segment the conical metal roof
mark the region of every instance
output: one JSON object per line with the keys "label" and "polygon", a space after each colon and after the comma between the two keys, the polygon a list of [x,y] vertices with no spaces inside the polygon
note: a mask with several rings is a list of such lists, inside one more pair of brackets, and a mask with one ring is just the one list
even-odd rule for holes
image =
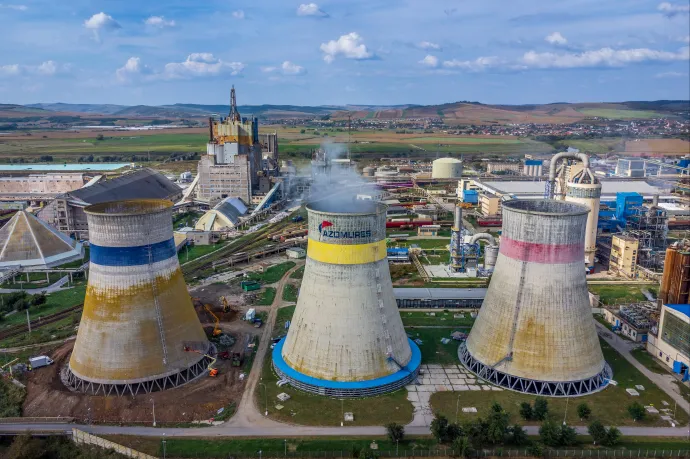
{"label": "conical metal roof", "polygon": [[17,267],[53,267],[82,258],[82,248],[81,244],[64,235],[48,224],[42,221],[29,212],[19,211],[0,231],[0,268]]}

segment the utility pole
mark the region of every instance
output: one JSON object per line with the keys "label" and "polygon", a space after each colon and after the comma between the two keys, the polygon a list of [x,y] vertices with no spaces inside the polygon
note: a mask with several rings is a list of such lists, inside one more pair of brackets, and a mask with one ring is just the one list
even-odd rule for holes
{"label": "utility pole", "polygon": [[31,333],[31,329],[30,316],[28,308],[26,311],[27,320],[28,332]]}
{"label": "utility pole", "polygon": [[153,406],[152,412],[153,416],[153,427],[156,427],[155,409],[155,401],[152,397],[151,399]]}
{"label": "utility pole", "polygon": [[347,149],[348,157],[347,157],[349,162],[351,159],[350,143],[351,131],[351,115],[352,114],[348,113],[348,145]]}

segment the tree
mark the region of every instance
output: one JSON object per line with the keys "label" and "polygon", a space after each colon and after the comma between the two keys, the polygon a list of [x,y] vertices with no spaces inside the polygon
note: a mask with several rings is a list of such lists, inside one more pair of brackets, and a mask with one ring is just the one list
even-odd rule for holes
{"label": "tree", "polygon": [[531,404],[527,402],[522,402],[520,406],[520,410],[519,412],[521,417],[525,420],[532,420],[534,416],[533,410]]}
{"label": "tree", "polygon": [[545,420],[548,413],[548,403],[546,399],[542,397],[537,397],[535,400],[533,412],[534,419],[542,421]]}
{"label": "tree", "polygon": [[530,455],[536,457],[542,457],[544,454],[544,450],[542,445],[538,443],[534,442],[527,450]]}
{"label": "tree", "polygon": [[451,443],[455,441],[455,439],[463,435],[463,431],[461,427],[456,423],[449,423],[446,431],[445,442],[447,443]]}
{"label": "tree", "polygon": [[560,446],[572,446],[577,444],[577,434],[575,429],[567,425],[563,424],[560,430],[560,440],[559,442]]}
{"label": "tree", "polygon": [[387,434],[390,441],[396,443],[402,441],[404,438],[404,426],[393,422],[386,425]]}
{"label": "tree", "polygon": [[646,412],[645,408],[638,402],[634,402],[628,406],[628,412],[634,421],[636,422],[645,418]]}
{"label": "tree", "polygon": [[460,457],[464,457],[468,456],[471,450],[471,446],[469,440],[464,436],[459,436],[453,441],[452,446],[455,454]]}
{"label": "tree", "polygon": [[622,435],[620,431],[617,427],[612,426],[608,430],[605,439],[601,442],[605,446],[609,446],[609,447],[617,445],[620,441]]}
{"label": "tree", "polygon": [[447,418],[443,415],[439,413],[435,413],[434,417],[430,425],[430,429],[432,433],[437,442],[443,443],[446,436],[449,422]]}
{"label": "tree", "polygon": [[498,403],[493,403],[489,416],[487,420],[487,431],[486,436],[489,443],[494,445],[503,443],[508,432],[508,428],[509,416]]}
{"label": "tree", "polygon": [[464,431],[470,443],[474,449],[479,449],[483,447],[488,441],[488,423],[481,418],[475,420],[468,423],[464,426]]}
{"label": "tree", "polygon": [[549,420],[545,420],[541,426],[539,430],[539,434],[542,442],[547,446],[556,447],[560,445],[561,437],[561,429],[555,424]]}
{"label": "tree", "polygon": [[102,134],[98,134],[96,138],[96,140],[101,141],[105,140],[104,139],[104,135]]}
{"label": "tree", "polygon": [[34,295],[33,296],[31,300],[31,304],[34,306],[42,305],[42,304],[46,303],[47,299],[46,295],[43,293]]}
{"label": "tree", "polygon": [[604,425],[599,421],[595,419],[588,427],[588,433],[592,438],[595,445],[598,443],[602,445],[605,440],[607,435],[607,431]]}
{"label": "tree", "polygon": [[510,443],[516,446],[523,446],[529,444],[529,439],[527,434],[523,427],[518,424],[515,424],[509,429],[510,433]]}
{"label": "tree", "polygon": [[577,411],[579,418],[580,416],[580,420],[588,419],[591,413],[591,409],[589,407],[586,403],[582,403],[577,407]]}

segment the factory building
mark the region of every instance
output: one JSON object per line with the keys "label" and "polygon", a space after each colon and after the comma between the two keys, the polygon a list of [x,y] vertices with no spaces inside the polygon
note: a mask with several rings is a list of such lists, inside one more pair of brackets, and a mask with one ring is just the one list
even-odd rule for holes
{"label": "factory building", "polygon": [[[473,181],[479,190],[494,194],[498,196],[514,197],[520,199],[542,199],[545,195],[545,181],[520,180],[491,180],[477,179]],[[662,200],[672,200],[674,197],[660,188],[649,183],[643,180],[627,180],[611,179],[607,180],[601,179],[601,200],[606,201],[615,201],[618,193],[632,192],[637,193],[642,196],[645,201],[650,202],[656,194]]]}
{"label": "factory building", "polygon": [[353,201],[348,199],[335,203],[313,202],[307,206],[309,227],[306,266],[295,312],[286,338],[277,343],[272,354],[274,368],[278,375],[298,389],[317,394],[342,398],[375,395],[396,390],[416,380],[421,362],[421,352],[415,343],[406,335],[396,304],[386,254],[385,205],[369,201]]}
{"label": "factory building", "polygon": [[72,390],[94,395],[109,395],[128,396],[173,388],[189,382],[207,371],[212,358],[208,356],[212,349],[194,309],[182,275],[174,243],[172,227],[172,202],[149,199],[145,200],[112,201],[86,207],[90,236],[90,263],[87,290],[80,324],[69,364],[63,373],[63,382]]}
{"label": "factory building", "polygon": [[399,309],[417,309],[421,308],[442,309],[476,309],[481,307],[483,301],[487,290],[486,288],[393,288],[397,305]]}
{"label": "factory building", "polygon": [[81,188],[87,181],[85,176],[80,173],[49,173],[45,174],[31,174],[27,176],[15,177],[0,177],[0,195],[31,194],[66,193]]}
{"label": "factory building", "polygon": [[235,228],[241,222],[241,218],[247,214],[248,209],[244,203],[239,198],[233,197],[228,197],[220,202],[212,209],[205,213],[197,222],[195,226],[195,230],[206,231],[218,231]]}
{"label": "factory building", "polygon": [[503,228],[498,256],[489,287],[477,319],[466,342],[461,344],[458,353],[463,365],[478,376],[496,385],[524,393],[554,396],[574,396],[595,392],[605,388],[612,372],[604,360],[593,320],[585,275],[582,265],[588,209],[584,205],[554,200],[512,200],[503,203]]}
{"label": "factory building", "polygon": [[229,116],[218,120],[211,118],[209,122],[209,138],[206,154],[201,157],[198,166],[198,172],[197,199],[212,203],[231,196],[238,197],[248,203],[252,202],[252,191],[259,186],[259,173],[262,169],[262,146],[260,142],[258,130],[258,118],[249,119],[243,118],[237,110],[234,86],[231,91],[231,104]]}
{"label": "factory building", "polygon": [[113,179],[103,181],[60,195],[38,212],[38,217],[53,226],[61,232],[78,240],[86,240],[89,236],[88,220],[84,208],[90,205],[116,200],[143,199],[163,199],[177,202],[182,196],[182,190],[178,185],[168,179],[161,173],[148,168],[144,168]]}
{"label": "factory building", "polygon": [[462,176],[463,165],[461,160],[455,158],[448,157],[444,158],[440,158],[433,161],[432,166],[432,172],[431,177],[434,179],[456,179]]}
{"label": "factory building", "polygon": [[620,177],[641,178],[646,177],[646,172],[645,167],[646,162],[641,159],[618,159],[615,170],[615,175]]}
{"label": "factory building", "polygon": [[84,255],[82,244],[66,236],[32,214],[24,211],[18,211],[0,230],[0,269],[38,268],[43,269],[59,266],[63,264],[82,259]]}
{"label": "factory building", "polygon": [[637,277],[637,257],[639,246],[639,241],[629,236],[621,235],[614,235],[612,238],[608,268],[609,272],[632,279]]}
{"label": "factory building", "polygon": [[657,333],[649,333],[647,345],[647,350],[675,373],[681,375],[684,380],[688,380],[690,363],[690,335],[688,331],[690,327],[690,304],[663,304],[661,310]]}
{"label": "factory building", "polygon": [[653,325],[652,317],[656,315],[657,306],[652,302],[636,304],[622,305],[617,309],[604,308],[604,317],[607,322],[612,325],[613,331],[619,332],[624,336],[637,343],[646,343],[648,340],[648,334]]}
{"label": "factory building", "polygon": [[511,173],[518,174],[522,171],[523,167],[519,163],[507,162],[488,162],[486,168],[487,166],[487,173],[491,174],[496,173],[505,173],[507,172]]}
{"label": "factory building", "polygon": [[478,199],[479,203],[480,210],[483,216],[488,217],[496,217],[501,215],[501,198],[494,194],[485,192],[480,194]]}
{"label": "factory building", "polygon": [[660,299],[663,303],[670,304],[690,304],[690,242],[684,241],[675,243],[666,250],[666,254],[660,290]]}

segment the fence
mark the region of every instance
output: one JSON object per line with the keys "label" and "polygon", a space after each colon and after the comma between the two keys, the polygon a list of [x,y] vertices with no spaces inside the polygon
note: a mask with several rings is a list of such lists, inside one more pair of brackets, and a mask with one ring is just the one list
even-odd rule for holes
{"label": "fence", "polygon": [[97,446],[105,449],[117,451],[116,452],[134,459],[157,459],[156,457],[145,454],[130,448],[104,439],[77,429],[72,429],[72,440],[78,444],[87,444]]}
{"label": "fence", "polygon": [[[631,458],[690,458],[690,450],[618,449],[554,450],[545,449],[540,457],[551,458],[602,458],[606,457]],[[470,451],[463,456],[451,449],[439,449],[437,450],[401,450],[397,451],[376,450],[366,451],[372,453],[367,457],[392,458],[457,458],[461,457],[474,458],[508,457],[517,458],[535,457],[529,449],[502,449]],[[357,451],[344,450],[340,451],[285,451],[242,453],[229,453],[222,455],[211,455],[200,451],[194,454],[176,455],[173,448],[168,445],[167,452],[167,458],[176,458],[193,459],[197,458],[220,459],[229,459],[252,458],[262,459],[285,458],[340,458],[344,459],[360,457]]]}

